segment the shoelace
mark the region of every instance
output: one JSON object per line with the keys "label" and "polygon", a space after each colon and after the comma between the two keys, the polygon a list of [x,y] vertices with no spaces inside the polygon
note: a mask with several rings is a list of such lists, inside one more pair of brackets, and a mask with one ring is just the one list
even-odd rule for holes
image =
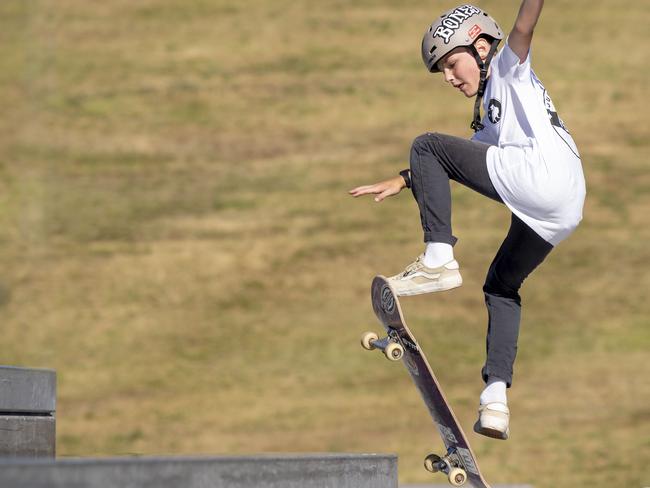
{"label": "shoelace", "polygon": [[422,260],[422,256],[419,256],[414,262],[407,266],[403,274],[402,273],[402,277],[405,277],[409,275],[419,269],[423,266]]}

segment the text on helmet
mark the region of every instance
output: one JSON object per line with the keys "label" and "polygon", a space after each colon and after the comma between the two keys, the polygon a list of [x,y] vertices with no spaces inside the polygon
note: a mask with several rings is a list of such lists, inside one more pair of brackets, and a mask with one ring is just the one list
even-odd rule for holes
{"label": "text on helmet", "polygon": [[448,44],[451,37],[462,24],[466,20],[470,17],[481,12],[481,10],[471,5],[462,5],[450,12],[441,22],[434,32],[433,37],[439,37],[443,39],[446,45]]}

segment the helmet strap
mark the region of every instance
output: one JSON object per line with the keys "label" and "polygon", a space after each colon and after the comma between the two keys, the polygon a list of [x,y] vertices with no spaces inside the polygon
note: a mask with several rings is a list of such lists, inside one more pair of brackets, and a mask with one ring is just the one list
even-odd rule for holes
{"label": "helmet strap", "polygon": [[476,132],[483,129],[484,126],[481,122],[480,108],[483,95],[484,95],[489,67],[491,61],[495,53],[500,40],[494,39],[485,60],[482,60],[474,44],[469,46],[474,56],[480,70],[480,76],[477,94],[474,107],[474,115],[470,127]]}

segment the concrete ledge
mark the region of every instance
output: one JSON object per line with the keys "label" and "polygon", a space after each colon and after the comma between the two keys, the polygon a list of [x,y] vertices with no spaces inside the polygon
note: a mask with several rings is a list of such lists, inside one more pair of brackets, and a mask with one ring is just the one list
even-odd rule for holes
{"label": "concrete ledge", "polygon": [[56,371],[45,369],[24,368],[9,366],[0,366],[0,457],[19,457],[23,458],[42,457],[55,457],[56,431]]}
{"label": "concrete ledge", "polygon": [[24,368],[9,366],[0,366],[0,413],[19,414],[23,413],[53,415],[56,410],[56,371],[45,369]]}
{"label": "concrete ledge", "polygon": [[56,430],[54,417],[46,416],[10,416],[0,415],[0,456],[12,458],[55,457],[55,442]]}
{"label": "concrete ledge", "polygon": [[397,488],[397,457],[393,455],[363,454],[298,454],[294,455],[268,455],[241,457],[181,458],[177,457],[143,458],[69,459],[54,461],[42,460],[0,461],[0,485],[18,488],[208,488]]}

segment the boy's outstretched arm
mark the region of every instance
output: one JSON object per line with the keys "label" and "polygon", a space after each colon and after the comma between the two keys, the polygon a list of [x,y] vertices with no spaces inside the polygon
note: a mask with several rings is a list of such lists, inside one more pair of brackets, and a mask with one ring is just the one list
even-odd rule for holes
{"label": "boy's outstretched arm", "polygon": [[530,47],[534,30],[542,9],[544,0],[523,0],[519,12],[512,30],[508,38],[508,45],[519,58],[522,63],[526,60]]}

